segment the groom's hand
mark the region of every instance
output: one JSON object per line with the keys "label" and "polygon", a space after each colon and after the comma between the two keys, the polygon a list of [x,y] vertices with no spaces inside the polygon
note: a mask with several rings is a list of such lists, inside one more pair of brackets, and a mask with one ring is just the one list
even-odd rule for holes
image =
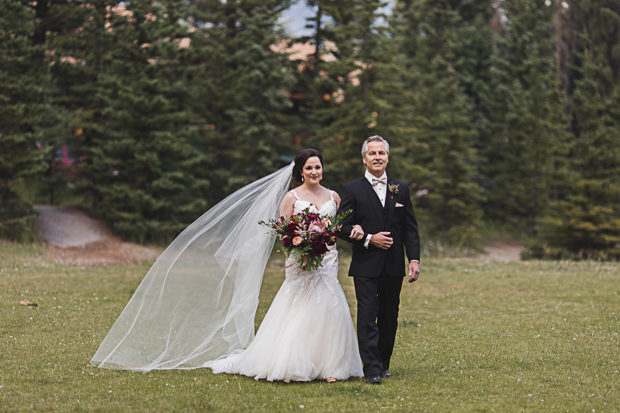
{"label": "groom's hand", "polygon": [[370,240],[369,244],[381,249],[387,250],[393,244],[393,239],[387,235],[390,235],[390,232],[378,232],[380,233],[373,234]]}
{"label": "groom's hand", "polygon": [[408,282],[411,283],[417,280],[419,276],[420,271],[419,270],[419,262],[415,261],[410,261],[409,264],[409,278]]}

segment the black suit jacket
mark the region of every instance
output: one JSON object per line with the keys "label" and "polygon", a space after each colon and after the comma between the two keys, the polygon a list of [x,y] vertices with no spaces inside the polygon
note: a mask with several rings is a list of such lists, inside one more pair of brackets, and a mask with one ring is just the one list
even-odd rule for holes
{"label": "black suit jacket", "polygon": [[[390,276],[401,277],[406,276],[406,269],[404,251],[405,249],[409,260],[420,260],[420,244],[417,225],[414,215],[408,185],[395,179],[388,178],[388,185],[398,185],[399,192],[392,195],[388,188],[386,201],[389,205],[387,224],[384,218],[382,204],[367,178],[363,177],[347,183],[343,187],[342,198],[338,213],[350,210],[354,211],[342,223],[343,225],[339,233],[339,237],[353,244],[353,254],[348,276],[377,277],[384,271]],[[373,234],[387,230],[393,239],[393,243],[389,249],[385,250],[370,245],[365,249],[364,244],[367,234]],[[349,237],[353,224],[359,224],[365,232],[362,240],[354,240]],[[404,206],[396,207],[397,203]]]}

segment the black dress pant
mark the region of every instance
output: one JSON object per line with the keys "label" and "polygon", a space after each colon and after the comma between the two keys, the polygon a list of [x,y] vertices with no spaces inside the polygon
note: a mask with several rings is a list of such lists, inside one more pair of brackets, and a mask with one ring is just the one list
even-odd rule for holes
{"label": "black dress pant", "polygon": [[391,355],[393,351],[398,323],[398,318],[400,295],[403,281],[403,277],[391,277],[384,273],[377,277],[363,277],[357,276],[353,277],[357,301],[357,330],[360,355],[363,363],[364,376],[369,377],[380,375],[382,371],[389,369]]}

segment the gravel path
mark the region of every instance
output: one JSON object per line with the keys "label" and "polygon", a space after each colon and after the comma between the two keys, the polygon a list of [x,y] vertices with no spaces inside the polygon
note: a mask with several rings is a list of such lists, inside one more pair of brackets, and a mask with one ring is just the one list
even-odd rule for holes
{"label": "gravel path", "polygon": [[41,214],[37,219],[37,223],[40,229],[41,237],[51,244],[64,247],[73,247],[82,246],[94,242],[101,241],[111,235],[105,226],[82,212],[74,208],[51,206],[35,206],[34,209]]}
{"label": "gravel path", "polygon": [[155,260],[163,250],[157,247],[147,247],[136,244],[125,242],[114,236],[106,226],[75,208],[51,206],[35,206],[34,209],[41,214],[37,219],[37,224],[47,252],[48,257],[62,264],[82,265],[123,264],[138,264],[143,260]]}

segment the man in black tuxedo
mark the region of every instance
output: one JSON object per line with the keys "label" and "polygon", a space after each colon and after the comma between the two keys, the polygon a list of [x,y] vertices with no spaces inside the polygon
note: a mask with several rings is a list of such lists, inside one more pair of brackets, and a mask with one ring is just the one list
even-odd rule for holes
{"label": "man in black tuxedo", "polygon": [[380,384],[382,378],[390,378],[389,367],[397,330],[400,293],[405,273],[405,250],[409,260],[408,273],[410,283],[416,281],[419,275],[420,242],[408,185],[388,177],[385,172],[389,155],[389,143],[379,136],[372,136],[365,141],[362,147],[363,162],[366,167],[365,176],[343,185],[342,199],[338,213],[350,210],[354,211],[345,220],[338,236],[354,245],[349,275],[353,277],[357,301],[357,328],[359,348],[367,383]]}

